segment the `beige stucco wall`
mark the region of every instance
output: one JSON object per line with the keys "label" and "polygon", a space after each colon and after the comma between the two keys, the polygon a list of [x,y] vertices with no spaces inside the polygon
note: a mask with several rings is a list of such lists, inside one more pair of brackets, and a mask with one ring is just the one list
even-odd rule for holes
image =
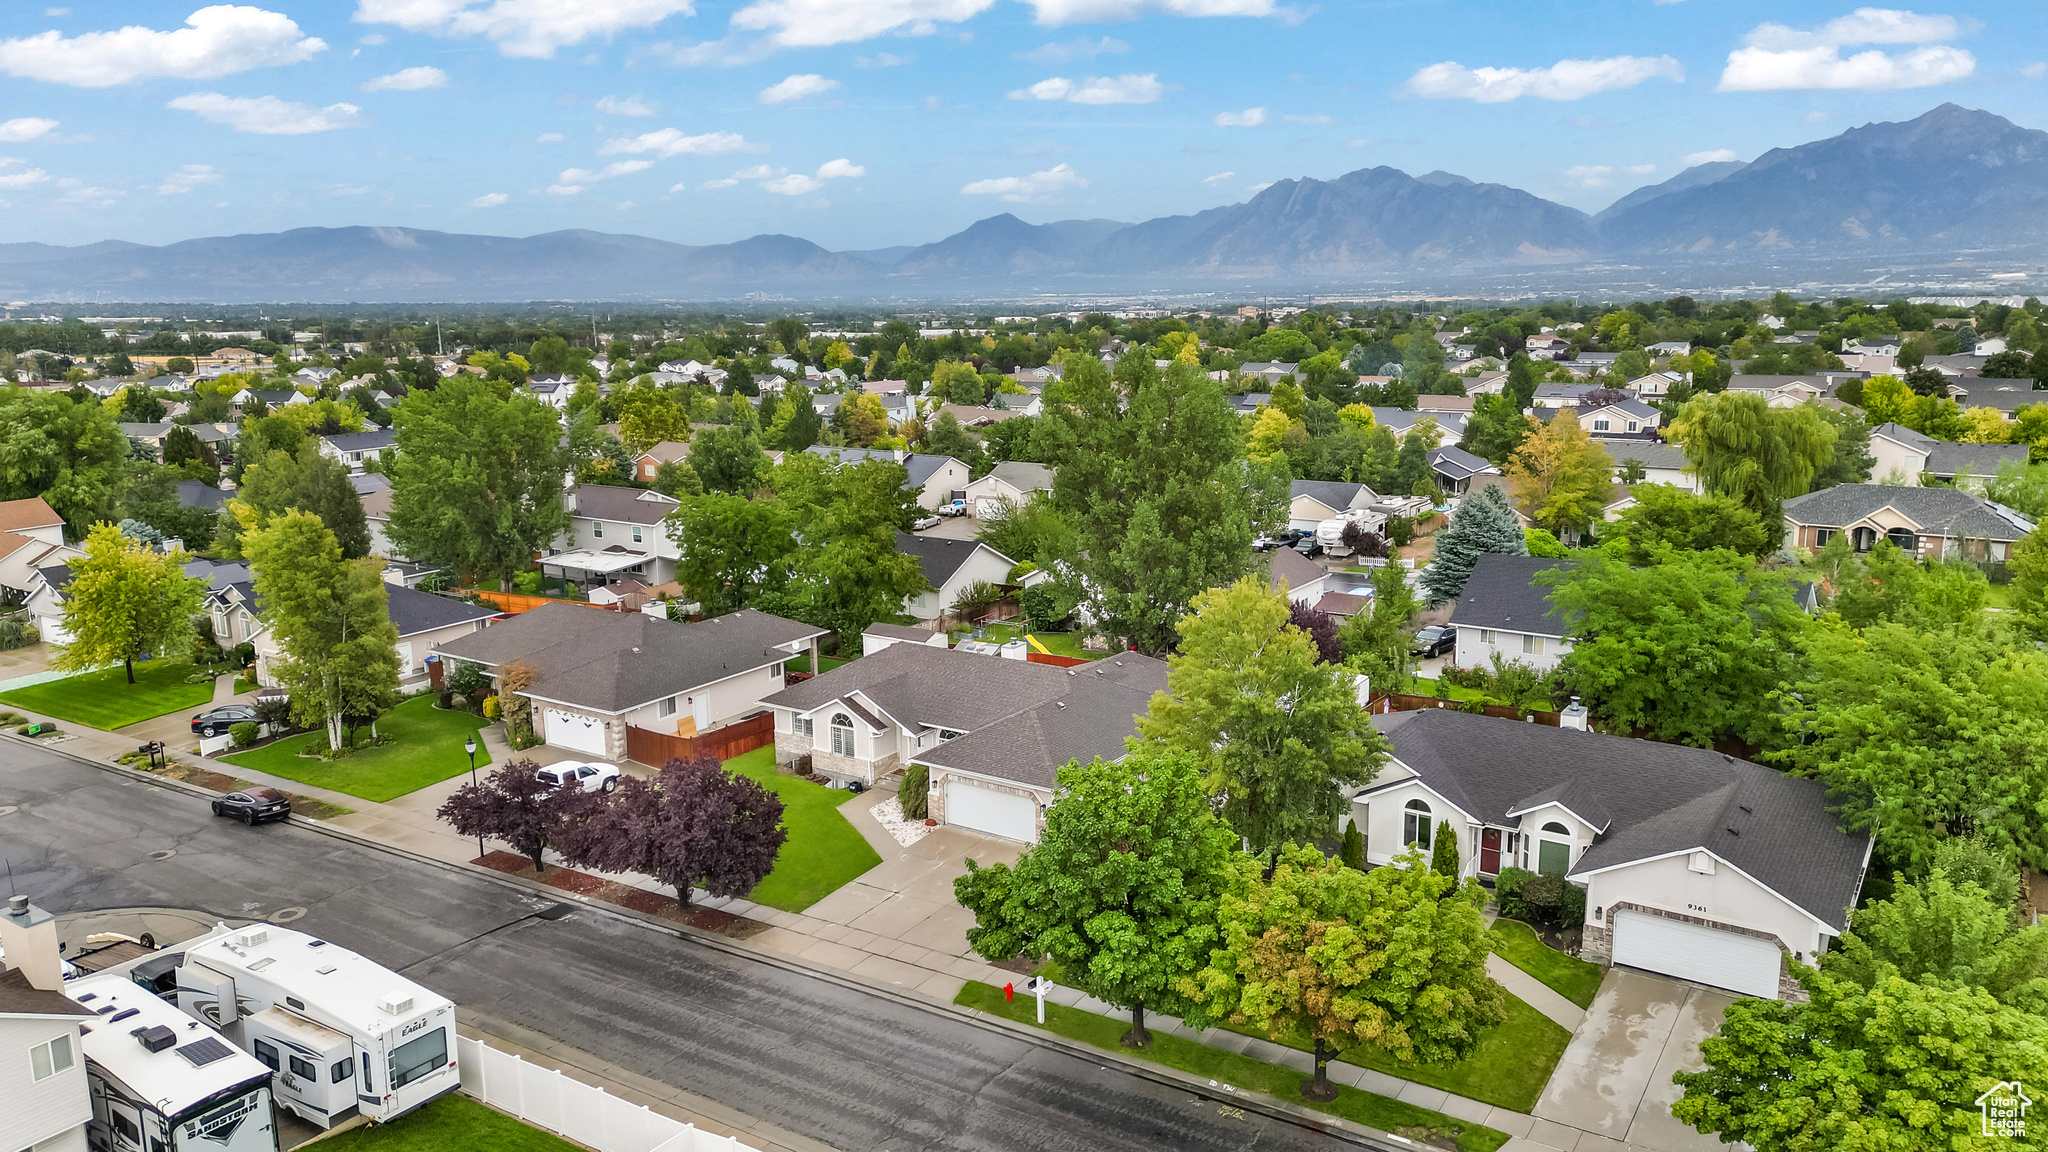
{"label": "beige stucco wall", "polygon": [[[760,700],[783,688],[782,664],[779,662],[700,687],[693,691],[678,691],[677,713],[666,718],[659,715],[659,701],[650,702],[625,713],[627,723],[646,730],[676,735],[683,720],[694,718],[699,731],[722,726],[758,709]],[[779,725],[787,721],[778,716]]]}
{"label": "beige stucco wall", "polygon": [[1872,435],[1869,442],[1869,449],[1874,462],[1869,473],[1873,482],[1917,487],[1928,457],[1924,452],[1898,443],[1885,436]]}
{"label": "beige stucco wall", "polygon": [[1822,946],[1823,934],[1813,919],[1723,861],[1716,860],[1713,876],[1691,871],[1689,853],[1670,857],[1641,862],[1587,878],[1587,925],[1611,929],[1611,908],[1624,903],[1766,933],[1776,938],[1783,947],[1810,960]]}

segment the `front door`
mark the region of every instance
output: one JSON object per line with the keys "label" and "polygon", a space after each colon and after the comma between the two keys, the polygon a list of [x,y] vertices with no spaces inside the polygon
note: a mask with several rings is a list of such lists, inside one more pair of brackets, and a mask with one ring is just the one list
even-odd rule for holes
{"label": "front door", "polygon": [[1482,830],[1480,845],[1480,857],[1477,871],[1483,875],[1497,875],[1500,870],[1502,839],[1502,833],[1498,828],[1487,827]]}

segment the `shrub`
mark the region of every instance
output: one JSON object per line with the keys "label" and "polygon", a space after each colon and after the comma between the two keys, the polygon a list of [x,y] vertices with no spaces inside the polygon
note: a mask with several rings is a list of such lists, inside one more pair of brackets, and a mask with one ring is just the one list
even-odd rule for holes
{"label": "shrub", "polygon": [[260,699],[255,706],[255,712],[258,723],[270,725],[273,729],[286,727],[290,720],[290,701],[288,697],[273,696]]}
{"label": "shrub", "polygon": [[528,595],[540,595],[544,575],[538,569],[518,573],[514,577],[512,583],[512,591],[519,594]]}
{"label": "shrub", "polygon": [[1558,906],[1556,923],[1561,927],[1584,923],[1585,918],[1586,888],[1566,881]]}
{"label": "shrub", "polygon": [[486,720],[495,720],[499,718],[502,706],[500,698],[496,695],[491,695],[483,698],[481,706],[481,713]]}
{"label": "shrub", "polygon": [[1538,873],[1530,878],[1522,885],[1521,896],[1532,918],[1547,923],[1554,923],[1567,885],[1562,876],[1556,873]]}
{"label": "shrub", "polygon": [[0,650],[12,649],[25,647],[39,642],[40,637],[36,629],[19,616],[0,617]]}
{"label": "shrub", "polygon": [[489,687],[489,678],[480,665],[466,661],[455,661],[444,684],[454,694],[467,697],[474,697],[482,694]]}
{"label": "shrub", "polygon": [[240,748],[250,747],[260,738],[261,726],[254,722],[241,722],[230,726],[229,735],[234,746]]}
{"label": "shrub", "polygon": [[1027,619],[1033,628],[1050,631],[1062,630],[1070,624],[1073,607],[1052,582],[1047,581],[1025,588],[1020,596],[1020,604]]}
{"label": "shrub", "polygon": [[243,668],[249,668],[253,666],[255,658],[253,644],[245,642],[235,646],[232,652],[232,658],[234,663]]}
{"label": "shrub", "polygon": [[1411,543],[1414,537],[1414,523],[1411,518],[1404,516],[1394,516],[1389,519],[1386,526],[1388,537],[1395,547],[1403,547]]}
{"label": "shrub", "polygon": [[959,592],[952,607],[953,611],[964,616],[973,616],[987,609],[1003,598],[1003,588],[986,581],[974,581]]}
{"label": "shrub", "polygon": [[1343,863],[1355,869],[1365,870],[1365,847],[1364,838],[1358,829],[1354,820],[1347,820],[1339,855]]}
{"label": "shrub", "polygon": [[454,693],[446,688],[442,688],[437,695],[437,706],[442,709],[450,709]]}
{"label": "shrub", "polygon": [[929,817],[928,795],[929,789],[929,769],[923,764],[913,764],[905,774],[898,788],[898,800],[905,818],[911,820],[923,820]]}
{"label": "shrub", "polygon": [[1506,867],[1499,872],[1495,881],[1495,895],[1501,917],[1510,919],[1527,920],[1530,916],[1530,909],[1522,894],[1524,885],[1535,876],[1529,870],[1517,867]]}

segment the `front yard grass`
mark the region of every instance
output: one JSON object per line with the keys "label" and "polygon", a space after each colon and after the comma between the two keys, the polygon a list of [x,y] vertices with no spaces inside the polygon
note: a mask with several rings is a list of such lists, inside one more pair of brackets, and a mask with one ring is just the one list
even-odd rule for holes
{"label": "front yard grass", "polygon": [[125,670],[119,666],[11,690],[0,695],[0,702],[36,713],[107,731],[179,711],[204,711],[213,701],[214,683],[211,677],[190,685],[185,680],[197,670],[193,664],[160,659],[138,663],[135,668],[136,684],[127,684]]}
{"label": "front yard grass", "polygon": [[[336,761],[301,757],[300,752],[325,748],[327,739],[323,730],[283,739],[253,750],[221,757],[224,761],[259,772],[338,791],[367,800],[384,802],[469,770],[469,762],[462,743],[487,723],[474,713],[434,708],[431,695],[405,701],[379,718],[378,731],[394,738],[392,743],[367,747]],[[492,761],[479,738],[477,766],[480,771]],[[358,739],[368,741],[368,728],[357,731]]]}
{"label": "front yard grass", "polygon": [[582,1147],[463,1096],[452,1094],[441,1097],[390,1123],[359,1127],[326,1139],[324,1152],[582,1152]]}
{"label": "front yard grass", "polygon": [[1599,990],[1604,973],[1600,966],[1564,954],[1546,945],[1529,926],[1518,921],[1503,919],[1496,921],[1487,937],[1492,951],[1582,1008],[1589,1008]]}
{"label": "front yard grass", "polygon": [[[803,653],[785,662],[785,668],[792,671],[805,672],[811,671],[809,653]],[[850,661],[820,654],[818,671],[823,672],[832,670]]]}
{"label": "front yard grass", "polygon": [[[1439,680],[1417,676],[1411,678],[1409,695],[1437,696]],[[1454,684],[1449,686],[1449,699],[1458,702],[1478,701],[1490,702],[1483,692]]]}
{"label": "front yard grass", "polygon": [[[1165,1065],[1181,1071],[1327,1113],[1391,1133],[1419,1136],[1426,1130],[1454,1138],[1461,1152],[1494,1152],[1509,1140],[1505,1133],[1362,1090],[1339,1085],[1337,1100],[1327,1103],[1311,1102],[1300,1095],[1299,1086],[1308,1077],[1300,1071],[1205,1045],[1154,1028],[1152,1046],[1139,1050],[1121,1048],[1118,1038],[1129,1029],[1129,1022],[1048,1002],[1044,1028],[1066,1038]],[[1024,994],[1007,1003],[1000,988],[969,981],[956,997],[954,1003],[1035,1028],[1036,1000]]]}
{"label": "front yard grass", "polygon": [[749,777],[777,795],[784,803],[783,821],[788,834],[770,874],[747,896],[750,901],[797,913],[882,862],[878,853],[837,808],[851,794],[776,772],[773,746],[765,746],[724,762],[728,769]]}

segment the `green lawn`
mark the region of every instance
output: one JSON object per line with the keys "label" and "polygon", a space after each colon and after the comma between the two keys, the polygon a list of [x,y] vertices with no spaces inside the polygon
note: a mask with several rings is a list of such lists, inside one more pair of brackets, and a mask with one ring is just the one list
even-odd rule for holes
{"label": "green lawn", "polygon": [[[1084,651],[1080,643],[1080,638],[1077,634],[1064,632],[1034,631],[1029,634],[1036,638],[1049,654],[1089,660],[1100,659],[1105,653]],[[1020,626],[1008,624],[991,624],[986,629],[987,637],[991,642],[1002,643],[1022,637],[1026,630]]]}
{"label": "green lawn", "polygon": [[192,685],[184,681],[196,671],[192,664],[154,660],[135,665],[136,684],[128,685],[124,669],[120,667],[49,681],[0,694],[0,702],[61,720],[109,731],[170,713],[205,711],[213,699],[214,685],[211,678]]}
{"label": "green lawn", "polygon": [[326,1139],[324,1152],[583,1152],[582,1147],[515,1119],[464,1096],[445,1095],[392,1122],[359,1127]]}
{"label": "green lawn", "polygon": [[[275,742],[255,750],[222,757],[225,761],[253,770],[330,789],[373,801],[384,802],[469,770],[470,762],[463,749],[464,740],[486,725],[482,717],[463,711],[435,709],[431,695],[408,700],[385,714],[378,722],[379,733],[395,737],[394,743],[369,747],[334,762],[299,756],[300,751],[326,747],[326,733],[317,731]],[[491,762],[480,739],[476,763],[479,770]],[[367,728],[358,731],[359,739],[368,740]]]}
{"label": "green lawn", "polygon": [[729,769],[744,774],[778,795],[785,805],[783,818],[788,834],[772,872],[747,896],[754,902],[797,913],[881,862],[879,854],[836,808],[851,797],[847,793],[775,771],[773,746],[766,746],[724,762]]}
{"label": "green lawn", "polygon": [[[1438,680],[1416,676],[1411,678],[1406,694],[1422,696],[1437,696]],[[1484,693],[1457,685],[1451,685],[1449,699],[1460,702],[1475,701],[1483,701],[1487,699]]]}
{"label": "green lawn", "polygon": [[[1310,1102],[1298,1092],[1304,1073],[1155,1030],[1153,1044],[1146,1050],[1121,1049],[1118,1038],[1128,1030],[1130,1022],[1050,1003],[1046,1004],[1047,1030],[1093,1046],[1150,1060],[1181,1071],[1327,1113],[1391,1133],[1420,1135],[1419,1128],[1453,1136],[1462,1152],[1493,1152],[1508,1141],[1505,1133],[1362,1090],[1339,1086],[1337,1099],[1329,1103]],[[969,981],[955,998],[955,1003],[1035,1027],[1035,999],[1021,994],[1006,1004],[1001,988]]]}
{"label": "green lawn", "polygon": [[1518,921],[1503,919],[1494,924],[1488,938],[1492,950],[1514,965],[1581,1007],[1590,1007],[1599,989],[1604,973],[1600,966],[1568,956],[1546,945],[1529,926]]}
{"label": "green lawn", "polygon": [[[789,660],[784,664],[787,670],[802,672],[810,672],[810,658],[808,653],[804,653]],[[819,659],[819,672],[829,671],[850,661],[821,655]]]}
{"label": "green lawn", "polygon": [[2008,585],[1991,585],[1987,587],[1986,603],[1987,607],[2005,610],[2011,610],[2013,606],[2012,597],[2012,586]]}

